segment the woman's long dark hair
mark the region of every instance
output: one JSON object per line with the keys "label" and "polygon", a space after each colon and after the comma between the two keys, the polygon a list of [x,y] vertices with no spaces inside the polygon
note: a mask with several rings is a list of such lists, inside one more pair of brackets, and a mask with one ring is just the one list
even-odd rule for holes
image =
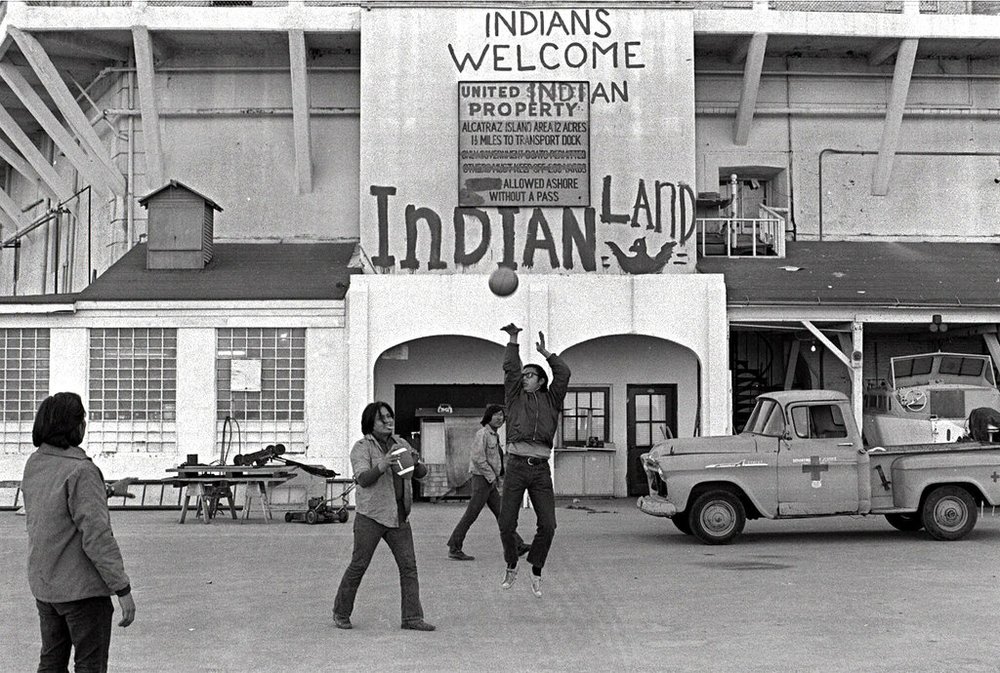
{"label": "woman's long dark hair", "polygon": [[487,404],[481,423],[482,426],[487,425],[491,420],[494,414],[498,412],[504,412],[504,406],[499,404]]}
{"label": "woman's long dark hair", "polygon": [[33,445],[39,448],[43,443],[62,448],[77,446],[82,442],[84,430],[81,426],[86,417],[85,409],[79,394],[68,392],[61,392],[44,399],[37,412],[32,432]]}

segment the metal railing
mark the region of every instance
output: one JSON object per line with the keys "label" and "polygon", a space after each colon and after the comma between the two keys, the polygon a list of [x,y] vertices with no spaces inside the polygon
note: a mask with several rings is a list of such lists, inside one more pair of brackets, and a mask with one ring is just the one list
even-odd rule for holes
{"label": "metal railing", "polygon": [[698,253],[704,257],[714,256],[737,257],[756,257],[783,258],[785,254],[785,218],[772,216],[761,218],[738,218],[732,217],[696,218]]}

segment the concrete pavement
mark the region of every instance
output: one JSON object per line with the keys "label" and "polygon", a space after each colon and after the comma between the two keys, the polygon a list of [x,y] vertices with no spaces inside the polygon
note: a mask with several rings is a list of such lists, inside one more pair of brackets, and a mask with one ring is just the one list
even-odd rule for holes
{"label": "concrete pavement", "polygon": [[[881,517],[752,522],[732,546],[708,547],[682,535],[668,522],[638,513],[631,499],[557,503],[558,530],[544,575],[543,599],[532,597],[524,563],[517,584],[508,592],[499,588],[503,565],[494,519],[485,511],[466,539],[465,551],[477,557],[472,563],[448,560],[445,541],[464,508],[464,502],[418,503],[412,516],[425,615],[438,629],[434,634],[400,631],[398,574],[388,548],[381,545],[360,589],[351,632],[331,628],[332,599],[351,552],[351,523],[316,526],[218,519],[207,526],[194,520],[179,526],[176,512],[112,512],[113,522],[133,583],[138,610],[136,622],[126,630],[115,627],[111,651],[112,671],[640,671],[990,671],[1000,668],[997,622],[1000,519],[988,510],[968,539],[950,544],[892,529]],[[5,571],[0,579],[0,671],[34,671],[39,643],[37,617],[25,577],[26,537],[23,518],[0,511],[0,555]],[[535,520],[532,511],[523,509],[520,531],[528,539]]]}

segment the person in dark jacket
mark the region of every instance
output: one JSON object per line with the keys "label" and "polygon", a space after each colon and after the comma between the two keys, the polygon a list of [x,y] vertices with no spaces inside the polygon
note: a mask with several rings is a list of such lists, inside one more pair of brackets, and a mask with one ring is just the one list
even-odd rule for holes
{"label": "person in dark jacket", "polygon": [[[342,577],[335,599],[333,610],[334,625],[341,630],[354,628],[350,620],[359,586],[380,541],[384,539],[392,552],[398,566],[401,591],[401,629],[432,632],[436,628],[425,621],[419,595],[419,583],[412,531],[408,518],[412,503],[412,479],[422,479],[428,471],[417,452],[404,440],[394,434],[394,412],[388,403],[376,401],[367,405],[361,416],[362,438],[355,443],[350,454],[352,468],[357,485],[352,558]],[[399,469],[397,452],[409,455],[405,473]]]}
{"label": "person in dark jacket", "polygon": [[46,398],[38,409],[33,427],[32,440],[37,449],[26,462],[21,486],[26,509],[28,540],[28,580],[40,618],[41,646],[39,672],[66,671],[72,648],[76,672],[107,672],[114,607],[109,596],[116,595],[122,615],[119,626],[126,627],[134,621],[135,606],[120,550],[114,538],[107,503],[107,491],[102,473],[79,446],[85,433],[86,414],[79,394],[64,392]]}
{"label": "person in dark jacket", "polygon": [[531,590],[536,597],[541,597],[541,574],[556,528],[554,495],[549,460],[558,423],[571,374],[570,369],[560,357],[546,349],[544,334],[540,331],[536,349],[547,361],[552,371],[551,385],[544,369],[536,364],[522,365],[519,353],[518,334],[522,330],[512,323],[502,328],[510,337],[505,352],[503,364],[507,416],[505,478],[503,488],[499,525],[506,567],[501,586],[508,590],[516,580],[518,555],[516,532],[519,510],[523,495],[526,491],[536,514],[536,533],[526,559],[532,565]]}

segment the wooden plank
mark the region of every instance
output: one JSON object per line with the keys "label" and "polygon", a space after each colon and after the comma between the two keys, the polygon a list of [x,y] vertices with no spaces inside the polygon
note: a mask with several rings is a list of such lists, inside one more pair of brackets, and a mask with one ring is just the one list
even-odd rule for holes
{"label": "wooden plank", "polygon": [[0,157],[16,171],[26,178],[30,182],[35,183],[50,197],[57,202],[61,199],[50,186],[43,180],[35,169],[12,147],[2,140],[0,140]]}
{"label": "wooden plank", "polygon": [[31,35],[13,27],[9,27],[8,31],[16,42],[22,53],[61,113],[64,119],[92,159],[103,167],[106,173],[117,175],[122,195],[126,188],[124,177],[115,169],[105,148],[89,121],[38,40]]}
{"label": "wooden plank", "polygon": [[767,41],[767,33],[755,33],[751,39],[747,54],[740,100],[734,125],[734,144],[743,146],[747,144],[756,104]]}
{"label": "wooden plank", "polygon": [[15,93],[42,128],[66,157],[89,182],[104,186],[120,197],[125,196],[125,184],[123,176],[101,165],[83,151],[69,132],[60,123],[16,67],[6,62],[0,62],[0,75]]}
{"label": "wooden plank", "polygon": [[144,146],[146,158],[147,186],[151,189],[157,189],[166,182],[160,128],[159,113],[156,101],[152,38],[147,28],[135,26],[132,30],[135,53],[136,69],[139,94]]}
{"label": "wooden plank", "polygon": [[872,195],[883,196],[887,194],[907,96],[918,45],[918,39],[903,39],[899,46],[887,109],[886,117],[884,121],[880,146],[873,177],[873,186]]}
{"label": "wooden plank", "polygon": [[4,107],[0,106],[0,128],[7,136],[43,180],[58,196],[58,201],[66,201],[74,194],[66,182],[57,172],[21,128],[16,121]]}
{"label": "wooden plank", "polygon": [[311,145],[309,107],[310,101],[308,75],[306,67],[306,48],[304,31],[299,29],[289,31],[289,47],[294,139],[298,193],[303,194],[312,192]]}

